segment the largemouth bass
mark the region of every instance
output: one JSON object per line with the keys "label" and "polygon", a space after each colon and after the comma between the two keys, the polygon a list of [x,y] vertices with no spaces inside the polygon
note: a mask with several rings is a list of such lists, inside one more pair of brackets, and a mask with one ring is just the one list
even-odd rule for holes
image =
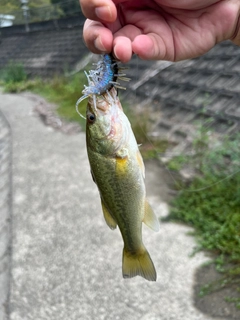
{"label": "largemouth bass", "polygon": [[124,278],[130,278],[139,275],[150,281],[156,281],[157,276],[155,268],[150,256],[142,241],[142,221],[155,231],[159,231],[159,222],[146,199],[146,194],[144,181],[145,171],[144,164],[138,146],[127,117],[124,113],[115,88],[114,87],[110,90],[100,95],[89,96],[89,100],[86,115],[87,122],[86,127],[86,132],[87,150],[93,179],[99,190],[104,217],[108,226],[112,229],[119,227],[124,242],[122,268],[122,273]]}

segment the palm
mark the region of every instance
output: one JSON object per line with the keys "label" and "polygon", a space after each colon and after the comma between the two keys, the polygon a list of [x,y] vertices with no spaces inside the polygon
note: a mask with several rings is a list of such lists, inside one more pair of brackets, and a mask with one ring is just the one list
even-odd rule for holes
{"label": "palm", "polygon": [[[123,2],[117,5],[117,19],[112,23],[105,23],[101,30],[102,42],[109,51],[113,49],[116,56],[123,61],[127,61],[131,58],[132,52],[138,54],[139,57],[145,59],[159,59],[175,61],[198,56],[206,52],[216,44],[221,41],[232,37],[237,23],[237,17],[234,16],[237,9],[233,6],[238,6],[238,1],[196,0],[164,0],[150,1],[143,0],[139,1],[129,1]],[[111,41],[109,41],[110,31],[111,29]],[[100,21],[95,23],[100,25]]]}

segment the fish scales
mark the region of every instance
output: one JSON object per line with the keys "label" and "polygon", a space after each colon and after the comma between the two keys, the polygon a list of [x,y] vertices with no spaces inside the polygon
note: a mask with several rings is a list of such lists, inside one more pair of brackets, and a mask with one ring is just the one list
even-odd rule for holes
{"label": "fish scales", "polygon": [[[118,222],[119,227],[126,238],[125,245],[129,244],[132,251],[138,249],[141,237],[141,228],[143,216],[144,216],[142,199],[144,198],[145,194],[141,184],[136,182],[134,167],[132,170],[128,170],[124,179],[119,179],[119,176],[116,172],[116,160],[109,162],[109,158],[105,159],[104,156],[93,153],[88,149],[89,161],[90,161],[93,175],[96,181],[103,201],[110,212],[114,211],[114,216]],[[133,211],[141,213],[140,219],[136,219],[135,215],[129,215],[128,213]],[[97,161],[98,166],[95,165]]]}
{"label": "fish scales", "polygon": [[83,91],[83,96],[76,102],[76,110],[81,115],[78,110],[78,104],[87,97],[88,101],[86,116],[86,136],[87,150],[93,179],[97,186],[100,194],[102,209],[107,225],[112,229],[119,227],[124,242],[122,268],[122,273],[124,278],[130,278],[139,275],[150,281],[156,281],[156,271],[150,256],[143,243],[142,238],[142,221],[155,231],[159,230],[159,222],[146,199],[146,193],[144,181],[145,170],[142,158],[135,138],[128,120],[122,109],[115,87],[122,88],[116,81],[117,77],[128,82],[128,78],[121,78],[125,74],[119,74],[119,69],[116,63],[110,55],[104,55],[102,61],[98,62],[96,70],[91,70],[89,74],[85,73],[87,77],[89,85]]}
{"label": "fish scales", "polygon": [[113,87],[108,93],[95,97],[95,104],[90,96],[87,108],[87,125],[86,132],[87,148],[90,165],[93,178],[98,187],[102,204],[104,216],[107,223],[112,229],[119,227],[124,242],[123,257],[123,277],[128,278],[138,275],[142,276],[148,280],[156,281],[156,272],[150,256],[142,242],[142,222],[144,222],[149,226],[156,231],[159,228],[158,221],[146,199],[146,194],[144,180],[144,165],[130,124],[126,116],[123,112],[116,90]]}

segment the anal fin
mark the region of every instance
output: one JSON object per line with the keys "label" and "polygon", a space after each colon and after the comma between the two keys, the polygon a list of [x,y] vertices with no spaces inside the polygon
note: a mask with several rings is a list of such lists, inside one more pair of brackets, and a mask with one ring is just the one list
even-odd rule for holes
{"label": "anal fin", "polygon": [[146,199],[145,204],[145,214],[143,220],[143,221],[148,227],[157,232],[158,232],[160,227],[159,222],[159,221],[154,213],[152,208]]}

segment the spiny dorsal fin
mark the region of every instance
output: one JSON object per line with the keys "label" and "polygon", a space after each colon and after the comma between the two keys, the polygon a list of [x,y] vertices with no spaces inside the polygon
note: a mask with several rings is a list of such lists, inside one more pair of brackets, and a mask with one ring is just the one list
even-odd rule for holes
{"label": "spiny dorsal fin", "polygon": [[101,198],[101,203],[104,216],[106,222],[110,229],[114,230],[115,228],[116,230],[117,224],[116,222],[110,213],[109,212],[104,203],[102,199]]}
{"label": "spiny dorsal fin", "polygon": [[159,222],[159,221],[154,213],[152,208],[146,199],[145,204],[145,214],[143,220],[143,221],[148,227],[157,232],[158,232],[160,227]]}

